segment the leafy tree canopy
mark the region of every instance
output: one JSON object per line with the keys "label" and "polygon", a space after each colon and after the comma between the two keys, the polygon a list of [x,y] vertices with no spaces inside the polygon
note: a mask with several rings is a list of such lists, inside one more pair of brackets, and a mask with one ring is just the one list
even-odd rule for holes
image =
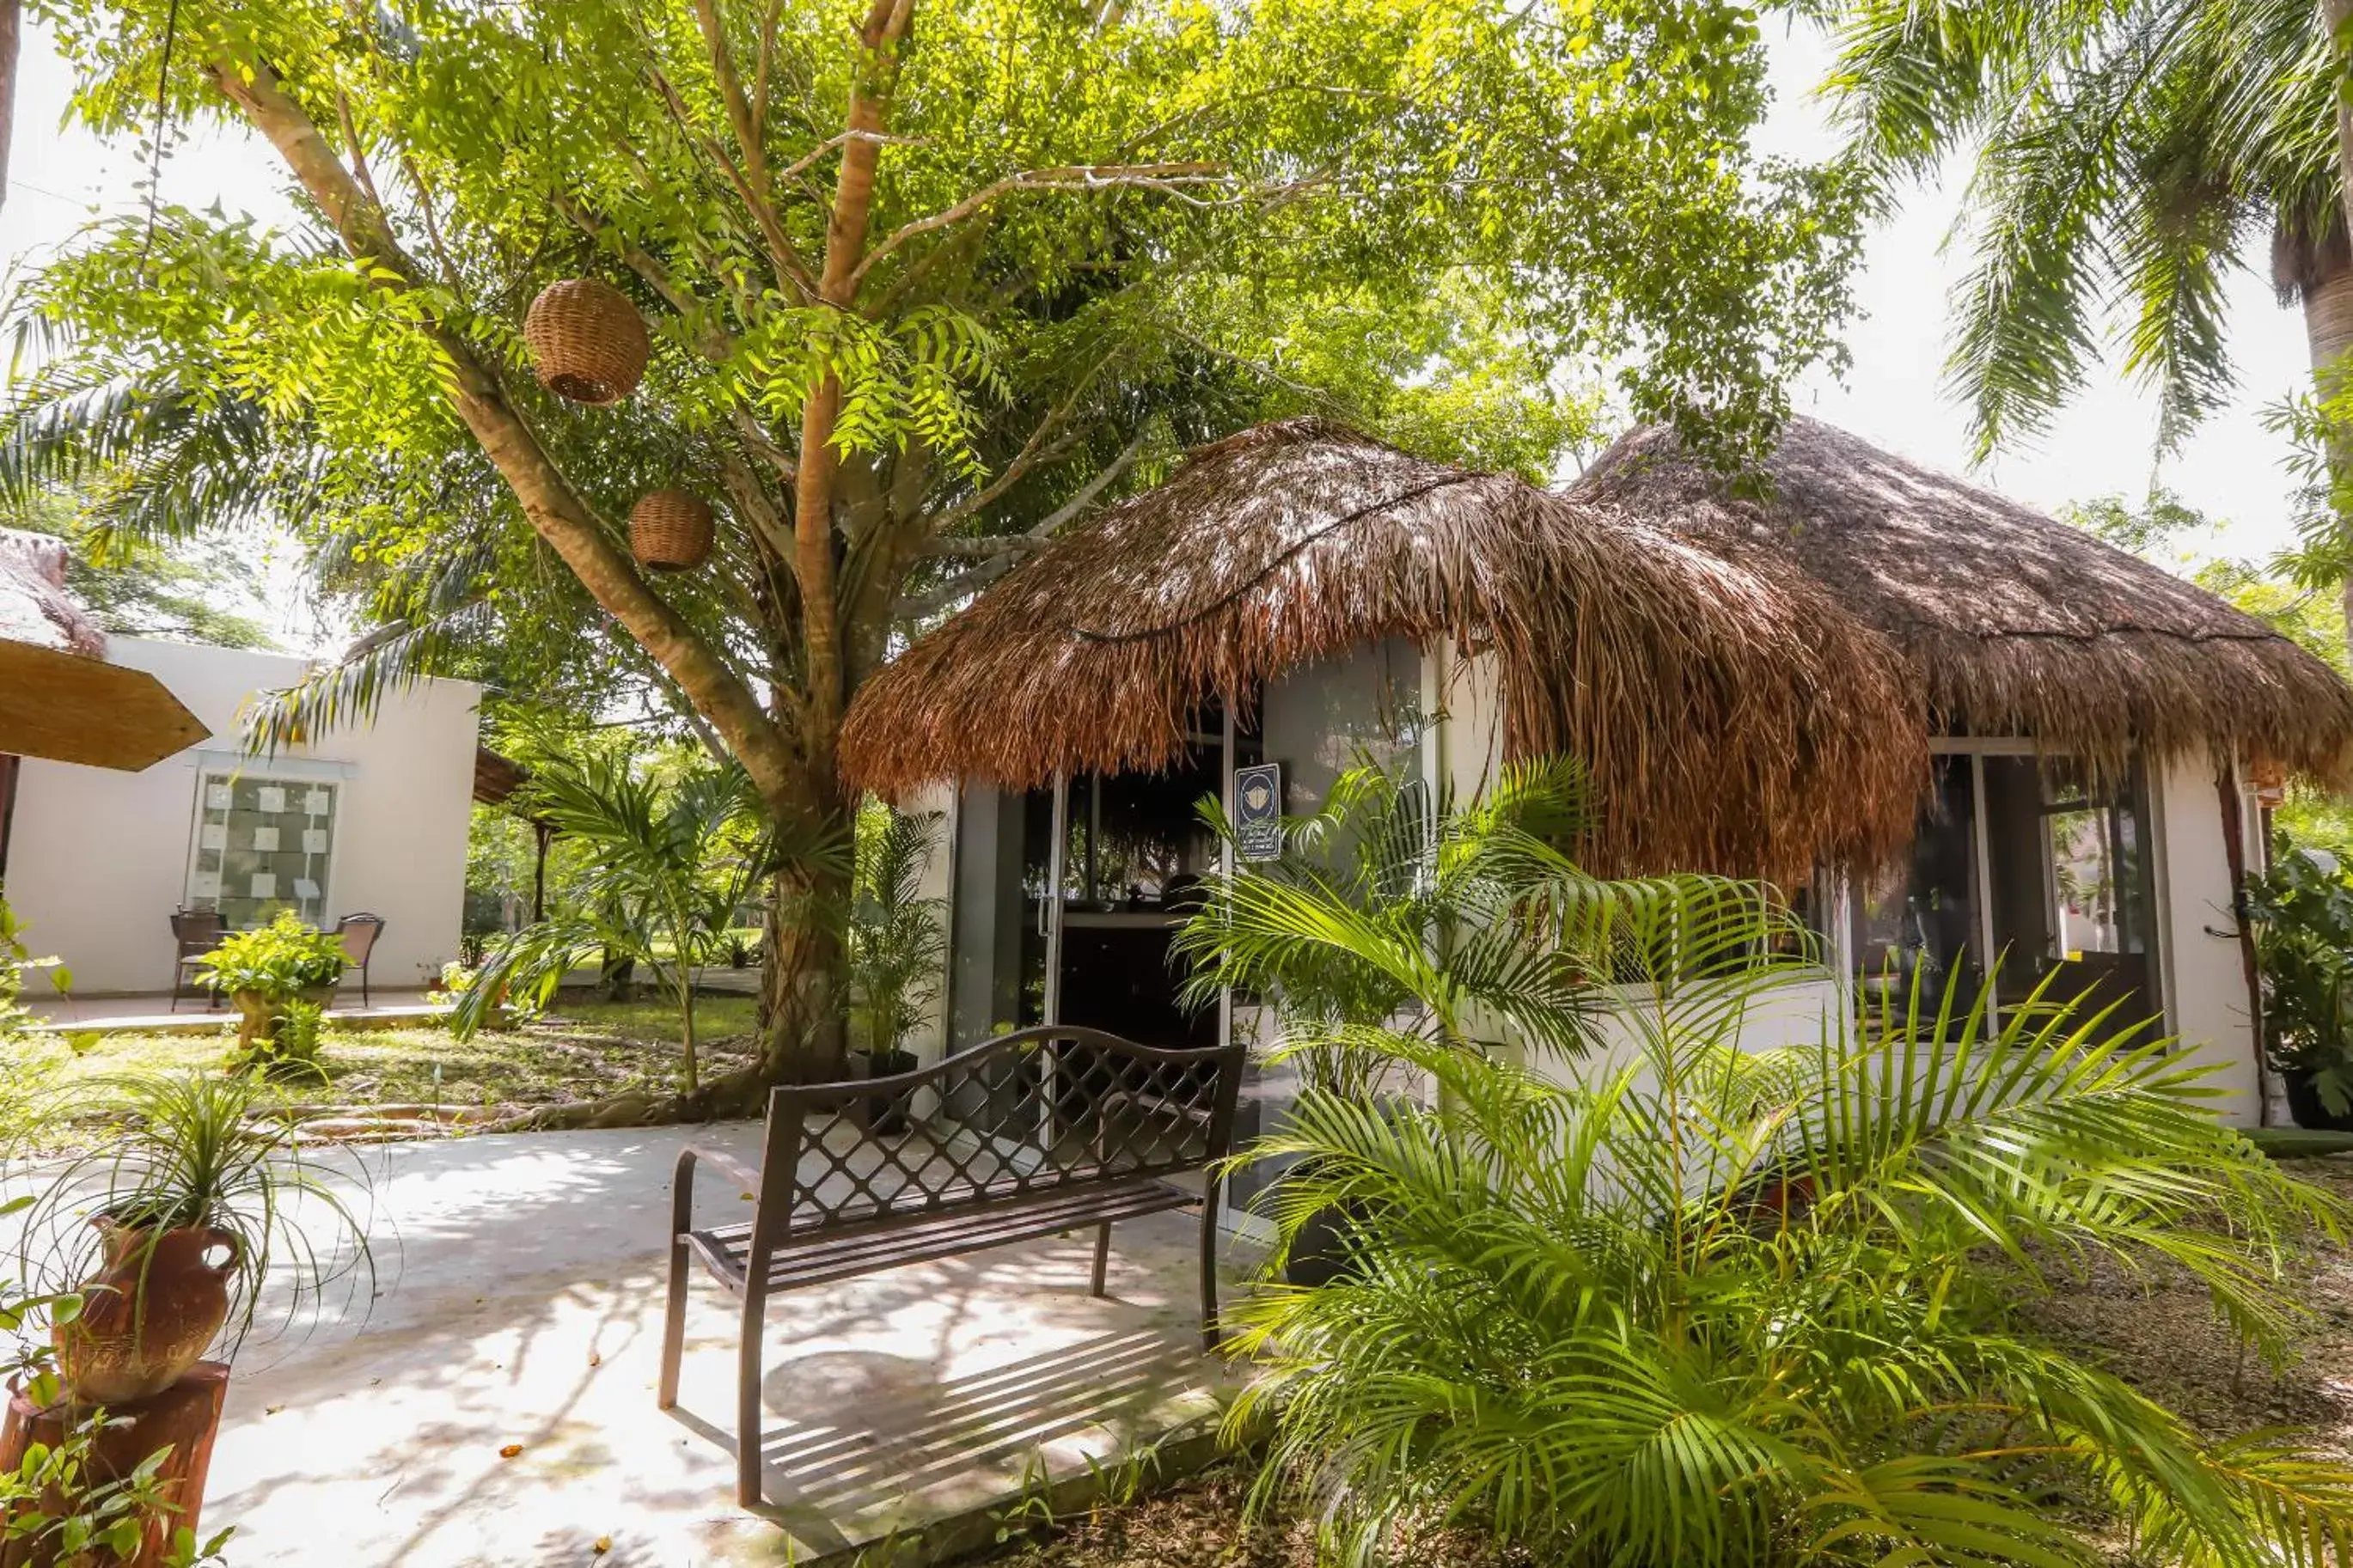
{"label": "leafy tree canopy", "polygon": [[[295,175],[310,220],[288,236],[178,208],[92,231],[18,302],[20,378],[0,431],[0,484],[109,480],[99,517],[127,532],[167,536],[264,511],[302,529],[327,577],[386,629],[372,648],[263,716],[275,740],[351,714],[392,682],[491,646],[509,689],[578,700],[620,671],[741,761],[767,809],[802,837],[845,826],[832,745],[848,697],[909,626],[973,591],[1059,527],[1164,472],[1180,448],[1271,415],[1333,411],[1436,454],[1545,474],[1588,428],[1598,373],[1642,416],[1673,419],[1727,456],[1758,449],[1782,409],[1784,379],[1832,353],[1855,216],[1842,177],[1760,159],[1746,140],[1765,106],[1762,45],[1749,13],[1712,0],[533,0],[495,9],[415,0],[361,13],[322,1],[147,0],[98,6],[38,4],[79,73],[75,111],[100,132],[131,138],[226,116],[260,133]],[[558,403],[532,380],[518,322],[545,283],[584,274],[626,288],[654,329],[653,365],[628,404],[597,411]],[[629,561],[618,521],[643,493],[675,484],[723,503],[719,551],[704,568],[652,582]]]}
{"label": "leafy tree canopy", "polygon": [[267,650],[276,646],[270,629],[237,603],[257,606],[262,589],[248,539],[232,535],[165,544],[114,537],[81,520],[70,496],[54,491],[36,495],[18,507],[0,506],[0,526],[61,537],[69,544],[68,589],[103,630],[129,636],[152,636],[235,648]]}

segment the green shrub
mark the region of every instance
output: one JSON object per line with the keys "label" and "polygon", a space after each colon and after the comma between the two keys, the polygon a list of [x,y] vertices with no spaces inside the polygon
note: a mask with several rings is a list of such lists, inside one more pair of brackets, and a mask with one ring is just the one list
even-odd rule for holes
{"label": "green shrub", "polygon": [[322,1005],[296,998],[283,1002],[271,1027],[257,1035],[233,1056],[230,1065],[237,1071],[257,1070],[280,1077],[309,1077],[324,1081],[326,1074],[321,1063],[326,1009]]}
{"label": "green shrub", "polygon": [[2264,1042],[2269,1060],[2279,1070],[2308,1072],[2324,1104],[2337,1116],[2353,1110],[2353,879],[2327,853],[2290,849],[2266,873],[2249,879],[2245,898],[2264,988]]}
{"label": "green shrub", "polygon": [[[1438,1526],[1488,1531],[1546,1564],[2090,1564],[2107,1520],[2138,1561],[2224,1564],[2341,1561],[2353,1538],[2353,1472],[2318,1436],[2273,1432],[2210,1443],[2115,1374],[2041,1334],[2031,1310],[2098,1262],[2179,1267],[2206,1286],[2221,1318],[2272,1359],[2286,1355],[2294,1248],[2316,1228],[2338,1235],[2341,1210],[2215,1120],[2202,1070],[2138,1028],[2037,997],[1985,1029],[1991,993],[1915,994],[1859,1037],[1833,1008],[1813,1043],[1755,1053],[1740,1047],[1742,1018],[1792,974],[1771,950],[1789,922],[1763,888],[1735,900],[1703,878],[1613,883],[1580,875],[1528,831],[1572,776],[1516,772],[1479,813],[1450,813],[1424,839],[1433,879],[1398,879],[1384,900],[1366,879],[1241,875],[1214,888],[1188,943],[1241,973],[1307,975],[1330,993],[1393,984],[1394,1019],[1327,1007],[1328,1025],[1286,1019],[1285,1048],[1377,1057],[1437,1090],[1415,1099],[1352,1092],[1355,1073],[1310,1079],[1286,1125],[1247,1155],[1293,1163],[1269,1192],[1286,1248],[1314,1225],[1339,1224],[1350,1268],[1313,1289],[1265,1283],[1227,1317],[1261,1375],[1233,1411],[1231,1431],[1269,1436],[1256,1501],[1316,1520],[1337,1562],[1415,1562],[1416,1535]],[[1432,890],[1479,865],[1490,892]]]}
{"label": "green shrub", "polygon": [[203,981],[223,995],[251,992],[275,1003],[290,999],[310,989],[335,984],[346,965],[346,952],[340,938],[305,924],[290,911],[281,911],[269,925],[230,935],[204,958]]}

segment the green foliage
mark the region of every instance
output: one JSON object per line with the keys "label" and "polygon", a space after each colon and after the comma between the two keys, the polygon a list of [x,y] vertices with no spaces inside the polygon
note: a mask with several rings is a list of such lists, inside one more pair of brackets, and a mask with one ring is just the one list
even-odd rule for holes
{"label": "green foliage", "polygon": [[67,588],[97,625],[110,633],[156,637],[227,647],[268,650],[276,645],[269,629],[252,616],[227,606],[240,599],[259,606],[261,592],[254,560],[259,542],[245,532],[161,544],[93,525],[82,517],[76,496],[63,491],[39,491],[11,503],[0,502],[0,525],[63,538],[69,548]]}
{"label": "green foliage", "polygon": [[[1335,413],[1430,450],[1547,476],[1590,430],[1594,377],[1611,374],[1638,414],[1674,419],[1723,450],[1759,451],[1799,368],[1834,356],[1856,215],[1843,178],[1757,156],[1748,140],[1766,106],[1761,37],[1746,9],[1690,0],[1517,6],[1291,0],[1233,10],[1174,0],[1115,6],[922,3],[892,103],[854,310],[810,300],[795,265],[823,255],[856,56],[835,0],[711,6],[719,49],[693,5],[569,0],[489,10],[409,0],[357,22],[340,5],[129,1],[38,6],[76,71],[75,115],[103,136],[147,135],[159,93],[176,130],[224,113],[215,59],[265,60],[383,208],[421,275],[414,289],[383,290],[311,207],[291,235],[183,208],[92,228],[16,301],[20,375],[0,425],[0,495],[80,486],[93,522],[130,538],[178,538],[224,520],[279,518],[299,530],[327,587],[390,635],[262,720],[267,736],[319,730],[423,669],[488,679],[502,695],[593,711],[616,682],[675,713],[686,706],[548,552],[449,405],[435,331],[451,331],[502,376],[571,483],[609,521],[654,485],[684,481],[728,504],[718,559],[663,595],[742,674],[791,684],[798,670],[755,496],[784,516],[808,388],[835,376],[845,400],[831,434],[860,498],[843,510],[844,605],[864,618],[887,616],[896,578],[938,585],[933,535],[1013,535],[1154,479],[1184,446],[1283,412]],[[655,323],[655,363],[629,405],[583,414],[532,388],[516,330],[523,303],[550,279],[584,272],[619,280]],[[721,60],[757,112],[745,154]]]}
{"label": "green foliage", "polygon": [[375,1278],[364,1215],[355,1206],[368,1191],[365,1167],[300,1142],[292,1121],[269,1098],[261,1076],[191,1072],[90,1077],[61,1084],[47,1097],[47,1115],[103,1118],[114,1125],[111,1136],[94,1148],[41,1164],[39,1191],[26,1213],[17,1248],[24,1266],[65,1285],[89,1279],[98,1265],[104,1237],[88,1221],[98,1215],[132,1228],[212,1227],[235,1238],[237,1252],[230,1269],[232,1338],[241,1341],[255,1324],[264,1284],[274,1277],[286,1290],[287,1322],[299,1321],[341,1283],[350,1301],[371,1301]]}
{"label": "green foliage", "polygon": [[2235,379],[2225,331],[2225,286],[2249,243],[2271,230],[2286,256],[2316,256],[2344,222],[2334,120],[2339,78],[2319,6],[2295,0],[2153,0],[2127,5],[2000,0],[1922,5],[1916,0],[1817,0],[1810,8],[1834,20],[1841,57],[1829,86],[1883,198],[1957,153],[1972,161],[1964,233],[1976,264],[1957,298],[1949,377],[1970,407],[1981,451],[2046,430],[2052,413],[2084,384],[2110,340],[2124,349],[2124,369],[2160,395],[2160,442],[2170,445],[2230,397]]}
{"label": "green foliage", "polygon": [[[1665,1002],[1698,975],[1694,954],[1803,947],[1803,931],[1749,885],[1694,874],[1617,882],[1587,875],[1570,856],[1592,817],[1586,772],[1570,760],[1513,766],[1475,803],[1432,802],[1424,786],[1372,765],[1346,771],[1314,816],[1286,822],[1281,859],[1204,879],[1204,905],[1176,935],[1174,954],[1191,968],[1186,996],[1203,1005],[1227,986],[1268,996],[1279,1005],[1288,1054],[1308,1079],[1341,1092],[1359,1092],[1395,1059],[1388,1039],[1401,1027],[1434,1047],[1485,1050],[1511,1042],[1564,1059],[1588,1048],[1603,1004],[1595,977],[1647,978]],[[1213,805],[1209,815],[1223,834],[1232,834]]]}
{"label": "green foliage", "polygon": [[322,1005],[296,998],[286,1001],[269,1027],[256,1034],[250,1043],[233,1054],[230,1066],[236,1071],[257,1071],[281,1078],[295,1076],[324,1078],[324,1069],[321,1062],[325,1011]]}
{"label": "green foliage", "polygon": [[2264,988],[2264,1047],[2275,1068],[2313,1074],[2316,1089],[2334,1115],[2353,1110],[2353,879],[2334,856],[2283,847],[2267,872],[2250,878],[2244,895]]}
{"label": "green foliage", "polygon": [[[1435,1093],[1380,1100],[1311,1081],[1286,1123],[1245,1156],[1292,1163],[1269,1193],[1285,1247],[1316,1217],[1341,1214],[1351,1271],[1314,1289],[1263,1283],[1229,1314],[1260,1375],[1230,1414],[1229,1433],[1269,1436],[1256,1502],[1315,1521],[1334,1562],[1415,1562],[1417,1537],[1440,1527],[1489,1532],[1547,1564],[2096,1563],[2109,1516],[2135,1556],[2186,1564],[2320,1563],[2353,1542],[2353,1474],[2314,1436],[2277,1432],[2210,1442],[2115,1375],[2044,1337],[2028,1310],[2100,1263],[2179,1268],[2209,1288],[2219,1313],[2268,1357],[2285,1354],[2295,1244],[2344,1216],[2212,1116],[2201,1069],[2140,1028],[2043,998],[2002,1011],[2000,1034],[1954,1026],[1987,999],[1914,991],[1858,1038],[1837,1010],[1812,1043],[1750,1052],[1739,1041],[1744,1019],[1791,975],[1757,940],[1772,918],[1728,919],[1723,888],[1703,881],[1584,885],[1471,808],[1442,812],[1431,842],[1531,859],[1516,965],[1495,967],[1491,933],[1444,948],[1423,888],[1395,888],[1387,941],[1363,939],[1380,905],[1299,893],[1295,869],[1268,879],[1301,914],[1299,973],[1366,965],[1397,989],[1395,1021],[1285,1025],[1389,1059]],[[1232,940],[1237,965],[1265,974],[1290,968],[1250,917]],[[1514,780],[1519,811],[1571,796],[1567,772]],[[1509,1029],[1446,1028],[1472,994]],[[1668,947],[1590,940],[1632,921]],[[1584,1046],[1519,1066],[1515,1040]],[[1205,911],[1189,933],[1206,949],[1221,919]],[[1767,889],[1730,901],[1769,910]]]}
{"label": "green foliage", "polygon": [[61,994],[70,988],[71,973],[53,956],[35,958],[24,940],[25,929],[5,900],[0,898],[0,1042],[5,1042],[20,1033],[34,1016],[22,1003],[25,973],[38,968],[48,971],[54,989]]}
{"label": "green foliage", "polygon": [[900,814],[880,801],[869,803],[858,816],[852,905],[845,936],[845,975],[850,989],[852,1017],[861,1027],[869,1049],[878,1053],[892,1050],[922,1020],[943,985],[946,963],[945,900],[923,897],[923,878],[941,837],[942,819],[938,813]]}
{"label": "green foliage", "polygon": [[346,965],[347,954],[340,938],[303,923],[291,910],[281,910],[268,925],[230,934],[203,958],[202,982],[225,996],[249,992],[274,1003],[286,1003],[305,990],[335,984]]}
{"label": "green foliage", "polygon": [[691,1095],[699,1083],[691,998],[696,973],[725,949],[735,910],[775,858],[756,796],[740,769],[702,763],[668,778],[634,752],[616,751],[537,756],[521,802],[531,814],[586,849],[589,862],[573,888],[574,906],[489,945],[476,977],[458,996],[450,1025],[463,1036],[474,1032],[503,996],[543,1008],[568,970],[607,955],[631,959],[652,972],[675,1003],[681,1027],[681,1086]]}

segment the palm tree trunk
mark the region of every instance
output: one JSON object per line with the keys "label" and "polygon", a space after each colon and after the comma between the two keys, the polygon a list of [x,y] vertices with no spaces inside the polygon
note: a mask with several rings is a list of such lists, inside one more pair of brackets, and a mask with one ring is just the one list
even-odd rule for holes
{"label": "palm tree trunk", "polygon": [[13,116],[14,88],[20,48],[21,11],[19,0],[0,0],[0,205],[5,205]]}
{"label": "palm tree trunk", "polygon": [[[2322,247],[2321,275],[2312,279],[2303,290],[2303,304],[2310,357],[2317,387],[2324,401],[2353,387],[2353,253],[2342,240]],[[2333,493],[2344,497],[2353,478],[2353,433],[2332,426],[2327,436],[2327,461]],[[2348,574],[2339,589],[2348,625],[2353,625],[2353,574]],[[2339,527],[2353,534],[2353,515],[2339,518]]]}

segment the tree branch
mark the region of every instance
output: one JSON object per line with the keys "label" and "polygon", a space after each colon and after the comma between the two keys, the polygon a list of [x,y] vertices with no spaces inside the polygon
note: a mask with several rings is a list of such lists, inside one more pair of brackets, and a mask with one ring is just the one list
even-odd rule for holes
{"label": "tree branch", "polygon": [[[428,309],[421,325],[447,359],[456,411],[511,488],[531,524],[594,597],[691,699],[771,800],[796,800],[803,793],[782,735],[749,687],[713,647],[650,588],[508,402],[469,341]],[[270,143],[335,227],[349,254],[367,269],[371,286],[394,293],[414,293],[421,287],[419,270],[398,245],[380,207],[372,203],[334,155],[316,124],[285,91],[269,65],[221,57],[210,68],[215,85]]]}
{"label": "tree branch", "polygon": [[987,543],[1002,546],[976,567],[923,594],[902,597],[892,606],[894,618],[910,619],[931,614],[990,584],[1075,520],[1090,512],[1096,500],[1134,464],[1148,443],[1153,427],[1147,423],[1120,453],[1070,499],[1022,535],[982,541],[934,540],[932,553],[946,555],[965,553],[944,546]]}
{"label": "tree branch", "polygon": [[781,276],[800,290],[804,300],[816,297],[818,284],[785,230],[772,204],[764,199],[731,157],[714,142],[693,126],[691,112],[676,89],[659,68],[649,66],[648,73],[673,120],[699,150],[721,168],[750,213]]}
{"label": "tree branch", "polygon": [[[843,393],[838,377],[828,374],[809,393],[804,405],[795,500],[795,572],[801,592],[811,727],[828,749],[847,699],[831,508],[839,461],[831,442]],[[818,296],[822,302],[845,310],[854,309],[867,244],[880,145],[898,71],[900,47],[912,17],[914,0],[873,0],[860,34],[861,55],[850,94],[843,151],[837,177]]]}
{"label": "tree branch", "polygon": [[945,209],[902,226],[873,247],[858,268],[860,276],[913,238],[962,221],[1006,195],[1023,190],[1096,190],[1126,187],[1151,188],[1182,195],[1185,186],[1229,183],[1225,164],[1210,163],[1172,163],[1111,165],[1076,165],[1029,171],[999,180]]}
{"label": "tree branch", "polygon": [[1058,444],[1055,438],[1081,397],[1110,362],[1109,354],[1095,363],[1063,400],[1039,423],[1023,447],[993,481],[938,516],[934,532],[944,533],[1001,497],[1040,462],[1067,449],[1067,444]]}

